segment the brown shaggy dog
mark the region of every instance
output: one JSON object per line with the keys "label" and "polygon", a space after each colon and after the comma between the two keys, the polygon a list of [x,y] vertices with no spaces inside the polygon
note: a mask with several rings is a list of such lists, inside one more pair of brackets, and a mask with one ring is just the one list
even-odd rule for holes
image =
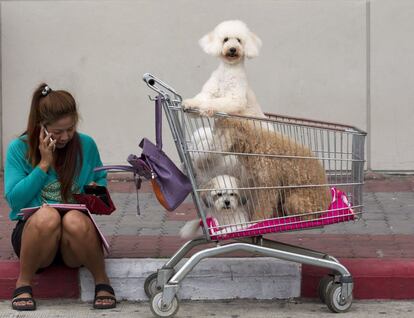
{"label": "brown shaggy dog", "polygon": [[306,214],[302,219],[311,219],[316,218],[321,214],[313,212],[326,211],[330,202],[330,194],[324,169],[321,163],[306,146],[301,145],[286,136],[269,129],[265,121],[261,123],[267,129],[262,129],[259,122],[240,118],[221,118],[216,121],[215,135],[223,151],[228,151],[238,155],[238,159],[247,171],[248,178],[241,179],[241,188],[252,188],[245,195],[248,199],[247,208],[250,220],[253,221],[290,215]]}

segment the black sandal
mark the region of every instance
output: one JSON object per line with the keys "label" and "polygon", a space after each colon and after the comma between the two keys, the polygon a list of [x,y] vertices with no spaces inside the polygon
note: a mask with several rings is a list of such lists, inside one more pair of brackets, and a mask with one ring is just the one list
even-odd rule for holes
{"label": "black sandal", "polygon": [[[12,307],[14,310],[23,311],[32,311],[36,309],[36,303],[33,297],[32,287],[28,285],[27,286],[23,286],[16,288],[13,294],[12,298]],[[27,293],[31,295],[31,297],[26,297],[18,298],[19,294],[20,295],[25,293]],[[17,302],[22,302],[20,301],[24,301],[27,303],[24,305],[18,305]],[[27,304],[30,300],[33,304]]]}
{"label": "black sandal", "polygon": [[[116,302],[115,293],[113,289],[110,285],[106,284],[97,284],[95,287],[95,294],[93,308],[98,309],[111,309],[116,307]],[[97,300],[113,300],[113,303],[109,304],[96,304]],[[113,296],[108,295],[102,296],[97,296],[98,292],[100,292],[101,291],[105,291],[112,294]]]}

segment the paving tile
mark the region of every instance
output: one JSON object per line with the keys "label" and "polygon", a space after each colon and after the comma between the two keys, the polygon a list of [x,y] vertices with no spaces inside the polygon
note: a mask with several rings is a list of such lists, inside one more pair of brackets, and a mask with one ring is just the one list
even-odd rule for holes
{"label": "paving tile", "polygon": [[[364,212],[361,219],[356,222],[347,222],[309,230],[284,233],[268,236],[288,243],[311,248],[319,249],[336,256],[351,257],[377,257],[382,258],[403,257],[414,257],[414,177],[393,177],[386,180],[370,180],[364,188]],[[139,201],[142,215],[137,215],[136,208],[137,200],[134,186],[131,181],[118,182],[114,181],[109,182],[109,188],[118,210],[109,216],[93,216],[111,244],[111,252],[108,257],[170,257],[184,242],[179,236],[179,230],[186,221],[197,217],[191,195],[187,197],[183,204],[174,212],[169,212],[162,208],[151,191],[151,186],[144,182],[143,187],[139,193]],[[16,259],[10,243],[10,236],[15,223],[9,220],[7,203],[0,196],[0,260]],[[0,185],[4,183],[0,174]],[[233,253],[237,256],[241,253]]]}

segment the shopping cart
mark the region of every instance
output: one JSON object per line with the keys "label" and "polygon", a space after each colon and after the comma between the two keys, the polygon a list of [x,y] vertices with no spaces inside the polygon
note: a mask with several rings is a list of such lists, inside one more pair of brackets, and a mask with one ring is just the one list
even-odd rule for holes
{"label": "shopping cart", "polygon": [[[250,118],[219,113],[211,117],[200,116],[196,111],[184,110],[181,106],[182,98],[174,89],[147,72],[143,78],[147,85],[160,96],[180,159],[192,185],[192,196],[200,218],[200,223],[204,236],[186,242],[157,272],[147,277],[144,287],[146,293],[151,299],[151,310],[156,317],[173,317],[178,310],[179,302],[176,294],[182,281],[195,265],[205,258],[236,251],[256,253],[284,260],[327,268],[331,270],[331,274],[322,279],[318,287],[319,296],[331,311],[339,313],[348,310],[352,303],[353,280],[349,271],[332,256],[319,252],[263,238],[263,234],[314,228],[341,222],[358,220],[362,212],[362,195],[364,160],[364,142],[366,133],[354,127],[331,123],[267,114],[268,118]],[[279,163],[308,161],[320,165],[325,173],[326,181],[321,183],[261,184],[259,180],[252,179],[244,165],[247,157],[253,160],[275,160]],[[225,121],[241,121],[258,131],[257,139],[266,133],[277,134],[296,147],[311,150],[308,154],[298,151],[283,155],[235,151],[234,147],[228,146],[229,140],[219,139],[217,132]],[[302,211],[283,213],[283,199],[298,189],[316,190],[324,189],[330,194],[329,205],[314,211]],[[261,219],[252,218],[252,209],[261,209],[264,203],[257,199],[262,198],[265,191],[269,201],[278,199],[273,216]],[[217,241],[217,246],[198,251],[179,268],[175,267],[193,247]],[[208,179],[228,175],[219,183],[220,187],[209,185]],[[241,209],[251,209],[245,212],[246,218],[241,218],[236,212]],[[218,217],[224,210],[226,217]],[[245,199],[239,201],[236,195]],[[239,216],[232,219],[232,215]]]}

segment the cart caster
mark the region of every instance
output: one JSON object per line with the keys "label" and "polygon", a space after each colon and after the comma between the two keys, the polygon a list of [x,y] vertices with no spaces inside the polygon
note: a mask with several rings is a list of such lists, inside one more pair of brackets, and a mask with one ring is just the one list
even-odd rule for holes
{"label": "cart caster", "polygon": [[325,300],[327,306],[331,311],[335,313],[339,313],[346,312],[351,307],[353,298],[352,293],[346,298],[343,299],[341,296],[341,288],[342,290],[341,284],[336,283],[332,283],[328,288]]}
{"label": "cart caster", "polygon": [[319,299],[320,299],[322,303],[326,303],[327,295],[329,287],[332,285],[334,279],[335,278],[329,275],[326,275],[321,279],[319,283],[318,290]]}
{"label": "cart caster", "polygon": [[154,273],[153,273],[146,278],[144,285],[144,290],[149,299],[155,295],[156,294],[162,291],[162,288],[159,286],[157,286],[157,281],[158,273],[156,272]]}
{"label": "cart caster", "polygon": [[179,308],[179,304],[177,296],[174,296],[174,297],[170,305],[162,305],[162,292],[159,292],[152,297],[150,305],[151,305],[151,310],[153,314],[157,317],[174,317],[177,312]]}

